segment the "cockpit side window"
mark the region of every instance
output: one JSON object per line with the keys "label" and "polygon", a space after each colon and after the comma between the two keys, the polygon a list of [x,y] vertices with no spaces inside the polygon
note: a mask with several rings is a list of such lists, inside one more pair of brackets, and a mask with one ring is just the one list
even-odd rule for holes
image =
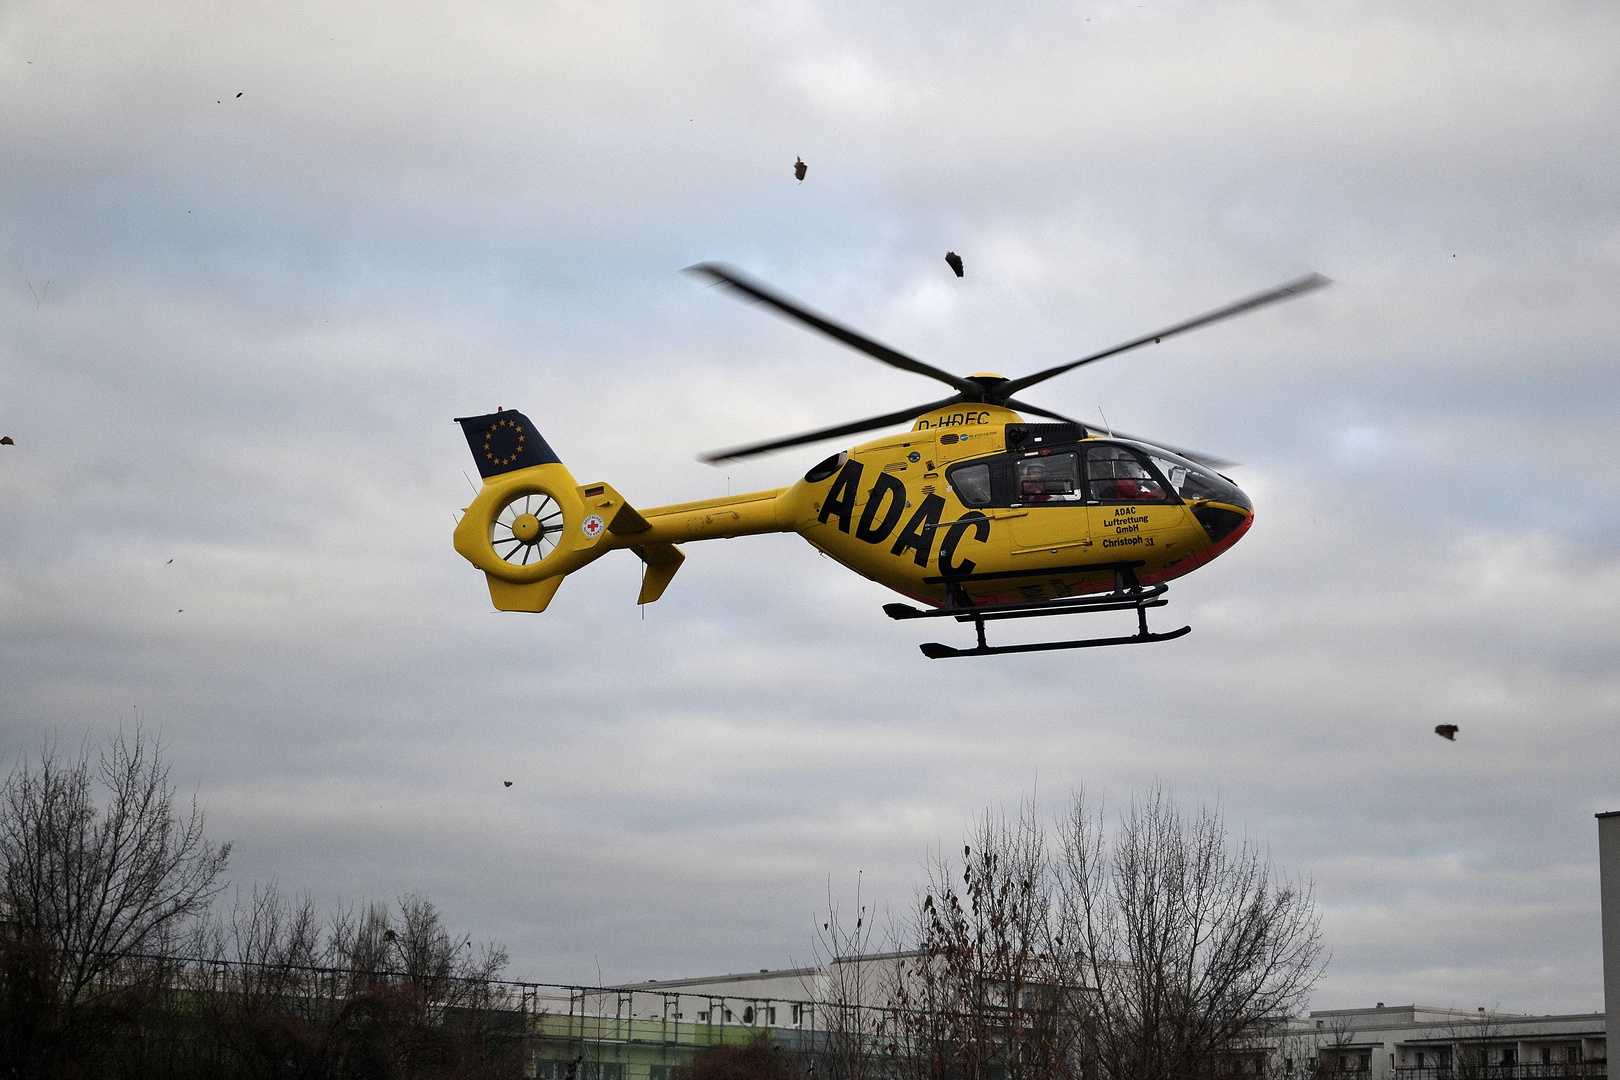
{"label": "cockpit side window", "polygon": [[988,462],[959,466],[949,471],[947,478],[952,488],[964,506],[979,507],[988,505],[992,499],[991,471]]}
{"label": "cockpit side window", "polygon": [[1014,501],[1023,505],[1072,504],[1084,502],[1084,485],[1080,470],[1080,461],[1078,452],[1052,453],[1043,452],[1018,458],[1014,463]]}
{"label": "cockpit side window", "polygon": [[1169,500],[1164,485],[1142,459],[1127,447],[1110,444],[1088,446],[1086,453],[1087,480],[1091,500],[1101,503],[1165,502]]}

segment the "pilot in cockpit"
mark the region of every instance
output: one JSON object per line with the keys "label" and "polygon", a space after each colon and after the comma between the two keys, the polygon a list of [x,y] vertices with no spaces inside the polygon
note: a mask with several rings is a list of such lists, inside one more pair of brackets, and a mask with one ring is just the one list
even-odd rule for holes
{"label": "pilot in cockpit", "polygon": [[1019,470],[1018,497],[1021,502],[1047,502],[1051,500],[1048,484],[1050,471],[1046,462],[1036,460],[1020,463]]}

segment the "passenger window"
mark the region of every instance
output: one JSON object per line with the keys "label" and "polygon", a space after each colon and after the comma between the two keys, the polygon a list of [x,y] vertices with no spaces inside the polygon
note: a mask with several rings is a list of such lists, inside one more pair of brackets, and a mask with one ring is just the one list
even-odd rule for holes
{"label": "passenger window", "polygon": [[1015,501],[1024,504],[1075,503],[1084,501],[1077,452],[1040,456],[1018,458],[1015,463]]}
{"label": "passenger window", "polygon": [[975,464],[954,469],[948,475],[948,479],[959,500],[966,506],[986,506],[991,500],[992,491],[989,464]]}
{"label": "passenger window", "polygon": [[1141,461],[1127,448],[1113,444],[1090,447],[1087,452],[1087,469],[1091,500],[1106,503],[1162,502],[1167,498],[1164,488]]}

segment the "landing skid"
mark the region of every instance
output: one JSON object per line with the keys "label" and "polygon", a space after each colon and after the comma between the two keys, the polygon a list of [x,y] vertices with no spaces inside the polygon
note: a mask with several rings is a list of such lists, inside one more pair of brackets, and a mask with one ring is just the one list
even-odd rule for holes
{"label": "landing skid", "polygon": [[[961,605],[934,609],[921,609],[898,603],[884,605],[884,613],[897,620],[952,617],[961,622],[974,622],[977,635],[977,647],[960,649],[935,642],[924,643],[919,646],[924,655],[933,659],[1047,651],[1155,642],[1175,639],[1192,632],[1189,625],[1166,633],[1151,633],[1147,627],[1146,608],[1165,606],[1168,586],[1162,583],[1149,587],[1141,587],[1129,571],[1116,573],[1116,587],[1113,592],[1022,603],[996,604],[965,608]],[[1138,632],[1134,635],[996,646],[986,642],[985,622],[992,621],[1132,609],[1138,613]]]}

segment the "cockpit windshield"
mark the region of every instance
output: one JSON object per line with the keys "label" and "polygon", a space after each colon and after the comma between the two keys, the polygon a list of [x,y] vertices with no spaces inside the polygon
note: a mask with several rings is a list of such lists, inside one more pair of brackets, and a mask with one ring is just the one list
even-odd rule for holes
{"label": "cockpit windshield", "polygon": [[1236,485],[1207,466],[1197,464],[1183,457],[1153,446],[1143,446],[1153,463],[1182,499],[1189,502],[1209,500],[1252,510],[1252,502]]}

